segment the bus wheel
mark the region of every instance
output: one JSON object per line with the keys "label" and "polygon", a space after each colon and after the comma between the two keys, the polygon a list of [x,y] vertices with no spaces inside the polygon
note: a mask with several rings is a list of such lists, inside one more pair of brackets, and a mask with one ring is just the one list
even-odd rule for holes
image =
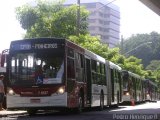
{"label": "bus wheel", "polygon": [[104,97],[102,93],[101,92],[100,99],[100,105],[99,109],[102,111],[104,108]]}
{"label": "bus wheel", "polygon": [[120,101],[119,96],[120,98],[119,90],[117,93],[117,108],[119,105]]}
{"label": "bus wheel", "polygon": [[27,109],[27,113],[30,115],[35,115],[37,111],[36,109]]}
{"label": "bus wheel", "polygon": [[83,100],[81,96],[79,96],[78,102],[78,106],[76,111],[78,112],[76,113],[81,113],[83,109]]}

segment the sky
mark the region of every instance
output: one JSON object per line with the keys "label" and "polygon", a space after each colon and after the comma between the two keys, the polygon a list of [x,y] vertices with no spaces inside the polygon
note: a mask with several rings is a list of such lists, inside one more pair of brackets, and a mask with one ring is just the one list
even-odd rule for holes
{"label": "sky", "polygon": [[[124,38],[128,38],[129,37],[133,34],[142,33],[149,33],[153,31],[160,33],[160,16],[159,16],[137,0],[115,0],[113,3],[120,7],[120,35],[123,35]],[[25,32],[21,27],[18,20],[16,19],[15,8],[24,4],[27,2],[30,2],[34,0],[2,0],[0,6],[0,13],[1,17],[0,22],[0,36],[1,42],[0,47],[0,51],[5,50],[3,49],[8,49],[11,41],[13,40],[17,40],[22,39]],[[114,0],[110,0],[108,1],[112,1]]]}

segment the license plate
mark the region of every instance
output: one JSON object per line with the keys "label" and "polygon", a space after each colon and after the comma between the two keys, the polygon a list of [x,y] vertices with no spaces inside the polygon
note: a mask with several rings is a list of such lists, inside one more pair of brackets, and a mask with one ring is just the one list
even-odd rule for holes
{"label": "license plate", "polygon": [[30,99],[30,103],[40,103],[40,99]]}

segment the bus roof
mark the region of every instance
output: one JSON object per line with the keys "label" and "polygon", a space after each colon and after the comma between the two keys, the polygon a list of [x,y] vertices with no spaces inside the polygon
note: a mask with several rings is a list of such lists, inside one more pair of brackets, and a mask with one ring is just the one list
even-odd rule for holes
{"label": "bus roof", "polygon": [[129,71],[129,75],[130,75],[137,78],[142,78],[142,77],[135,73]]}
{"label": "bus roof", "polygon": [[148,79],[145,79],[145,83],[147,81],[152,85],[158,87],[157,84]]}
{"label": "bus roof", "polygon": [[[105,63],[105,59],[102,57],[84,48],[83,48],[80,46],[66,39],[62,38],[34,38],[30,39],[25,39],[12,41],[11,44],[10,48],[11,50],[9,51],[15,50],[24,50],[28,50],[33,48],[34,49],[37,47],[33,45],[30,44],[33,43],[45,43],[46,39],[48,42],[52,42],[53,40],[57,43],[65,43],[63,44],[67,43],[68,46],[70,42],[72,44],[70,44],[73,48],[73,45],[76,49],[80,48],[78,49],[83,49],[85,53],[85,55],[90,56],[90,57],[103,63]],[[21,42],[23,46],[23,48],[21,49],[21,48]]]}
{"label": "bus roof", "polygon": [[109,64],[110,68],[120,70],[118,71],[122,70],[122,68],[114,63],[110,61],[109,60]]}
{"label": "bus roof", "polygon": [[130,76],[141,79],[142,80],[144,80],[142,77],[137,74],[126,70],[122,70],[122,72],[128,73]]}
{"label": "bus roof", "polygon": [[85,54],[92,57],[94,59],[99,61],[103,63],[105,63],[105,59],[102,57],[90,51],[85,49]]}

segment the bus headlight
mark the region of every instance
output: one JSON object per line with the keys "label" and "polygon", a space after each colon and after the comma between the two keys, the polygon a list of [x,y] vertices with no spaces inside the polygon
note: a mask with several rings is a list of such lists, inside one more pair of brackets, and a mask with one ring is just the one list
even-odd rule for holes
{"label": "bus headlight", "polygon": [[130,95],[129,92],[125,92],[127,93],[125,95],[129,96]]}
{"label": "bus headlight", "polygon": [[15,91],[14,93],[13,89],[9,88],[11,89],[8,89],[8,94],[11,95],[15,95]]}
{"label": "bus headlight", "polygon": [[57,92],[57,93],[62,94],[65,92],[65,88],[64,87],[60,87]]}

